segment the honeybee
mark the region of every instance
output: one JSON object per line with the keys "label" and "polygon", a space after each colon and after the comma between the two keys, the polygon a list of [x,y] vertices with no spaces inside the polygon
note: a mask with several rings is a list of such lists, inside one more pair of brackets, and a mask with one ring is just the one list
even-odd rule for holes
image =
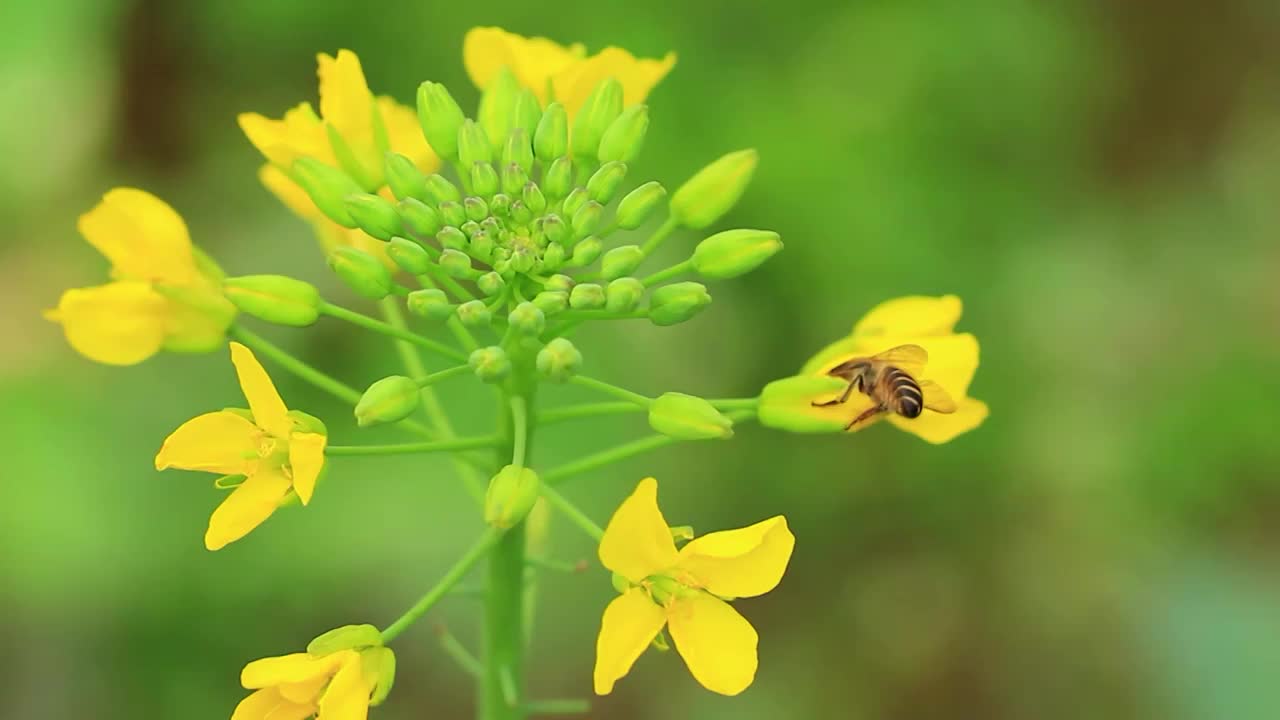
{"label": "honeybee", "polygon": [[874,404],[845,425],[845,431],[881,413],[890,412],[910,419],[919,417],[925,408],[944,414],[956,412],[956,404],[944,389],[932,381],[915,379],[923,372],[928,360],[928,351],[917,345],[909,344],[892,348],[874,356],[852,358],[832,368],[827,374],[849,381],[849,385],[840,396],[825,402],[814,402],[813,406],[824,407],[846,403],[855,389],[869,397]]}

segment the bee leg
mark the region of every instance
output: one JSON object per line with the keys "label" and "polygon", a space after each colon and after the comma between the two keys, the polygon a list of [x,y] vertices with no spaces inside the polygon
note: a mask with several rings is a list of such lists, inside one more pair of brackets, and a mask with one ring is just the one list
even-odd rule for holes
{"label": "bee leg", "polygon": [[864,411],[847,424],[844,429],[847,430],[858,424],[883,411],[885,409],[880,406],[876,405]]}
{"label": "bee leg", "polygon": [[853,379],[838,398],[823,402],[811,402],[812,406],[817,407],[826,407],[846,403],[858,383],[858,378]]}

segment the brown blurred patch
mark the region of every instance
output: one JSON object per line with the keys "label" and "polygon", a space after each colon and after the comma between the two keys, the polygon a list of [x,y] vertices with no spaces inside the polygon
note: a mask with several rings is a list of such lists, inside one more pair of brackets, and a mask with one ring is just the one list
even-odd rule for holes
{"label": "brown blurred patch", "polygon": [[128,164],[138,164],[154,168],[172,168],[183,163],[190,154],[190,136],[183,120],[189,97],[190,58],[183,41],[185,33],[179,18],[183,4],[154,0],[137,0],[129,5],[121,20],[119,127],[115,152],[117,159]]}

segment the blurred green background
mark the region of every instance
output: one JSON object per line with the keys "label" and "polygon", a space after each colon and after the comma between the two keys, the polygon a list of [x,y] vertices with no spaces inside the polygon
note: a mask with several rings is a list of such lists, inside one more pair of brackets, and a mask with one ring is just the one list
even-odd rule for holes
{"label": "blurred green background", "polygon": [[[154,472],[151,458],[164,435],[193,414],[240,402],[226,356],[161,356],[133,369],[108,369],[75,355],[41,314],[65,287],[98,284],[105,264],[75,233],[75,219],[113,185],[143,186],[171,202],[229,273],[291,272],[356,307],[327,271],[308,231],[255,181],[260,160],[234,123],[245,109],[273,115],[315,94],[314,53],[348,47],[360,54],[372,88],[410,103],[419,80],[443,80],[470,107],[477,98],[461,67],[461,35],[478,23],[656,56],[674,48],[680,63],[651,96],[653,129],[633,176],[676,184],[720,153],[754,145],[763,157],[753,186],[722,227],[766,227],[782,233],[787,250],[752,276],[712,287],[717,301],[692,323],[664,330],[623,322],[582,334],[589,372],[650,394],[672,389],[710,396],[745,396],[795,368],[877,302],[897,295],[959,293],[967,303],[960,327],[982,339],[983,362],[972,391],[993,408],[983,428],[938,448],[883,426],[853,437],[800,437],[744,426],[732,442],[685,444],[574,481],[568,489],[601,523],[643,474],[659,476],[667,518],[709,531],[786,513],[799,541],[792,567],[778,591],[740,606],[761,633],[761,670],[751,690],[731,700],[702,691],[675,657],[648,653],[593,718],[1063,718],[1274,719],[1280,712],[1280,444],[1274,438],[1280,394],[1280,5],[1271,0],[1038,2],[1025,0],[645,4],[221,2],[55,0],[0,8],[0,208],[7,229],[0,241],[0,405],[5,409],[0,527],[0,711],[5,718],[226,718],[242,695],[237,674],[246,660],[300,649],[315,633],[346,622],[388,623],[430,585],[480,529],[467,497],[442,460],[339,458],[313,506],[281,513],[247,539],[213,555],[200,542],[215,496],[206,475]],[[606,574],[543,576],[529,682],[538,696],[588,695],[598,614],[612,594]],[[433,623],[475,644],[477,606],[451,598],[397,643],[401,676],[379,719],[468,717],[471,685],[434,645]],[[359,387],[399,368],[383,339],[331,321],[305,332],[264,328],[262,332]],[[545,467],[645,431],[638,416],[546,428],[537,450]],[[269,365],[286,400],[328,420],[335,442],[360,442],[347,409]],[[483,429],[491,412],[486,395],[463,391],[447,394],[464,429]],[[579,531],[557,522],[552,545],[565,560],[594,557]],[[578,397],[552,388],[548,402]]]}

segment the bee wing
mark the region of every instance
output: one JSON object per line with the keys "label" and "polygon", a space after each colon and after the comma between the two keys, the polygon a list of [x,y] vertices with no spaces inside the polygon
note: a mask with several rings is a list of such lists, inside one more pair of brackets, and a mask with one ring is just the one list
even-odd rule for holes
{"label": "bee wing", "polygon": [[923,403],[924,407],[943,414],[949,414],[957,411],[957,405],[946,390],[932,380],[917,381],[923,395]]}
{"label": "bee wing", "polygon": [[913,344],[908,344],[895,347],[874,355],[869,360],[890,365],[898,368],[914,376],[922,374],[928,361],[928,353],[923,347]]}

